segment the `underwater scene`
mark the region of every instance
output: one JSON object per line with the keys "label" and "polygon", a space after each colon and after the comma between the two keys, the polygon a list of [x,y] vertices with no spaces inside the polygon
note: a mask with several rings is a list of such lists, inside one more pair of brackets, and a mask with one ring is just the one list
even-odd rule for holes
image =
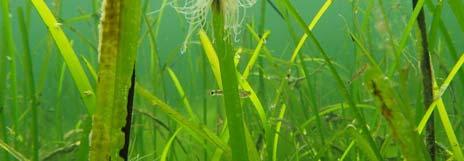
{"label": "underwater scene", "polygon": [[0,0],[0,161],[255,161],[464,161],[464,69],[464,0]]}

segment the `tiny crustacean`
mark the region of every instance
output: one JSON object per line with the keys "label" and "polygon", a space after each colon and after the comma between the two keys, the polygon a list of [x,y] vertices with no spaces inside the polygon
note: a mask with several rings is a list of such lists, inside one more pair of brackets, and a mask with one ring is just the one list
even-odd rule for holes
{"label": "tiny crustacean", "polygon": [[[208,91],[209,95],[212,96],[222,96],[223,94],[223,90],[219,89],[212,89]],[[250,96],[251,92],[249,91],[244,90],[240,89],[239,94],[241,98],[246,98]]]}
{"label": "tiny crustacean", "polygon": [[291,88],[292,87],[298,88],[301,81],[305,79],[305,77],[304,76],[300,77],[294,77],[289,74],[287,74],[285,78],[288,82],[288,84]]}

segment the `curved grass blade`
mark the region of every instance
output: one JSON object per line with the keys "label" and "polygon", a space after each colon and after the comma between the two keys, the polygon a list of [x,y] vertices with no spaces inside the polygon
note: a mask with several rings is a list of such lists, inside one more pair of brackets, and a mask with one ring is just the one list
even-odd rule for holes
{"label": "curved grass blade", "polygon": [[245,134],[247,146],[248,153],[249,159],[251,161],[259,161],[260,159],[258,152],[256,148],[256,146],[248,128],[245,123],[244,128],[245,126]]}
{"label": "curved grass blade", "polygon": [[251,70],[254,65],[265,42],[270,33],[270,31],[268,31],[264,33],[262,37],[259,41],[257,46],[252,54],[252,56],[249,61],[246,67],[242,73],[242,77],[238,77],[246,80],[248,77]]}
{"label": "curved grass blade", "polygon": [[55,18],[52,13],[43,0],[31,0],[32,3],[41,17],[43,21],[47,27],[55,42],[57,46],[60,51],[61,55],[69,70],[76,86],[78,88],[81,98],[86,106],[88,111],[90,114],[94,113],[96,104],[96,96],[87,76],[84,71],[82,66],[79,61],[75,52],[74,51],[70,42],[61,28],[61,24]]}
{"label": "curved grass blade", "polygon": [[[319,10],[307,28],[310,30],[313,30],[315,26],[318,22],[331,5],[333,1],[334,0],[326,0],[326,1],[323,5]],[[308,37],[308,35],[306,32],[300,39],[295,49],[292,54],[292,56],[290,60],[290,62],[294,62],[297,56],[301,49],[304,45]]]}
{"label": "curved grass blade", "polygon": [[[432,113],[437,106],[438,112],[443,126],[449,142],[453,151],[454,156],[455,160],[464,161],[464,156],[461,149],[457,138],[450,120],[448,115],[442,98],[441,97],[446,90],[449,85],[454,78],[458,71],[464,63],[464,53],[459,60],[454,66],[449,74],[445,80],[442,84],[438,91],[436,90],[434,92],[435,100],[430,106],[424,115],[419,124],[417,129],[419,133],[422,133]],[[435,78],[434,81],[434,88],[437,89],[438,88]]]}
{"label": "curved grass blade", "polygon": [[[265,132],[268,127],[268,123],[265,111],[264,112],[264,108],[256,93],[250,85],[247,80],[242,79],[239,83],[240,83],[240,87],[244,90],[249,92],[249,96],[248,96],[250,100],[254,106],[259,116],[261,123],[262,123],[265,130]],[[237,77],[240,78],[241,76],[237,71]]]}
{"label": "curved grass blade", "polygon": [[438,112],[443,126],[449,142],[450,142],[451,148],[452,148],[455,159],[459,161],[463,161],[464,160],[464,156],[462,152],[458,141],[454,131],[450,120],[448,115],[446,111],[446,108],[442,99],[443,98],[440,98],[435,101],[431,105],[423,117],[419,124],[417,129],[419,134],[422,133],[425,127],[427,122],[435,108],[436,107],[438,108]]}
{"label": "curved grass blade", "polygon": [[284,115],[285,115],[286,107],[286,106],[284,103],[281,108],[280,112],[278,116],[278,120],[280,120],[277,122],[275,130],[276,130],[274,137],[273,146],[273,150],[272,161],[277,161],[277,151],[279,139],[280,132]]}
{"label": "curved grass blade", "polygon": [[369,160],[376,161],[380,161],[376,153],[377,150],[372,148],[370,145],[369,141],[362,135],[360,134],[359,130],[354,127],[353,125],[349,125],[347,128],[348,132],[352,135],[355,140],[357,144],[356,144],[362,152],[366,155]]}
{"label": "curved grass blade", "polygon": [[[322,109],[318,114],[319,116],[323,116],[331,113],[349,108],[351,107],[346,103],[338,103],[340,104],[335,104],[324,107]],[[314,116],[305,121],[299,126],[301,130],[302,129],[306,129],[304,128],[309,125],[312,122],[316,120],[316,116]],[[376,107],[371,105],[363,104],[357,104],[358,108],[361,108],[373,110],[377,108]]]}
{"label": "curved grass blade", "polygon": [[29,161],[29,159],[28,159],[22,154],[12,147],[7,144],[2,140],[0,138],[0,148],[3,149],[10,154],[15,158],[19,160],[20,161]]}
{"label": "curved grass blade", "polygon": [[[139,84],[136,84],[136,91],[143,97],[148,100],[159,109],[165,113],[172,119],[174,120],[181,125],[190,130],[196,135],[200,136],[202,138],[212,144],[223,150],[226,154],[230,152],[230,148],[220,139],[204,125],[194,123],[190,121],[188,121],[188,119],[184,117],[178,112],[155,96],[153,95]],[[198,141],[203,142],[203,139]]]}
{"label": "curved grass blade", "polygon": [[453,127],[449,118],[449,116],[446,111],[446,108],[442,99],[441,98],[438,100],[438,104],[437,106],[439,115],[446,134],[449,142],[450,142],[451,148],[453,150],[453,154],[454,158],[458,161],[464,161],[464,156],[463,154],[457,138]]}
{"label": "curved grass blade", "polygon": [[76,151],[77,148],[79,148],[80,144],[79,140],[78,142],[68,144],[53,150],[53,151],[47,153],[46,155],[42,156],[40,160],[43,161],[48,161],[53,160],[57,158],[63,157],[63,156],[68,154],[74,151]]}
{"label": "curved grass blade", "polygon": [[171,68],[167,67],[167,70],[171,78],[171,79],[175,86],[179,94],[179,95],[183,102],[185,107],[191,118],[192,119],[196,122],[199,122],[199,120],[197,116],[193,111],[189,101],[184,91],[182,86],[177,78],[177,77],[174,72],[173,72]]}
{"label": "curved grass blade", "polygon": [[351,107],[353,107],[353,112],[357,120],[359,120],[362,131],[363,136],[367,139],[371,148],[376,150],[375,151],[376,156],[377,160],[383,160],[373,139],[367,127],[367,124],[363,116],[360,111],[357,107],[355,102],[344,83],[333,64],[329,57],[318,41],[312,33],[312,31],[307,28],[305,23],[294,7],[290,3],[288,0],[282,0],[291,14],[296,20],[300,27],[304,29],[304,31],[311,39],[316,46],[325,60],[331,72],[337,83],[339,91],[348,102]]}
{"label": "curved grass blade", "polygon": [[[269,62],[275,63],[286,64],[288,65],[289,63],[287,61],[274,57],[269,49],[264,45],[262,48],[263,54],[265,54],[264,57],[265,58],[269,60],[271,61]],[[260,39],[261,39],[260,37],[248,23],[246,26],[248,30],[251,35],[251,36],[255,41],[259,43]]]}
{"label": "curved grass blade", "polygon": [[82,57],[82,58],[84,62],[92,77],[95,81],[96,81],[98,77],[97,74],[97,73],[94,68],[93,68],[91,63],[83,56]]}
{"label": "curved grass blade", "polygon": [[[227,124],[227,120],[225,120],[223,128],[221,130],[220,134],[221,140],[225,143],[227,143],[228,142],[230,137]],[[223,155],[223,150],[219,148],[215,148],[217,149],[214,151],[212,158],[211,156],[211,161],[221,161],[222,153]],[[224,159],[229,159],[228,161],[232,158],[229,157]]]}
{"label": "curved grass blade", "polygon": [[[332,0],[326,0],[326,1],[323,5],[319,10],[316,15],[312,20],[308,26],[306,26],[306,25],[302,19],[300,20],[304,23],[302,24],[301,24],[305,31],[307,30],[310,31],[313,29],[330,6],[332,4]],[[309,35],[307,34],[309,33],[305,33],[300,39],[298,44],[295,49],[292,53],[292,55],[289,61],[289,64],[292,65],[296,59],[296,58],[300,52],[300,51]],[[273,103],[275,105],[279,102],[281,93],[283,90],[285,82],[285,80],[282,80],[280,83],[278,90]]]}
{"label": "curved grass blade", "polygon": [[455,77],[458,71],[464,63],[464,52],[458,61],[454,66],[445,80],[442,84],[439,89],[438,94],[435,95],[434,101],[430,106],[424,115],[419,124],[417,128],[419,133],[421,133],[425,127],[426,124],[432,113],[439,102],[443,94],[447,89],[447,88],[451,82]]}
{"label": "curved grass blade", "polygon": [[[222,86],[220,83],[221,79],[220,74],[219,60],[216,54],[216,52],[211,42],[206,34],[203,30],[200,30],[200,38],[211,67],[215,76],[216,80],[220,86]],[[249,97],[254,106],[257,111],[264,128],[265,128],[265,131],[269,131],[269,127],[266,116],[264,110],[264,109],[258,97],[250,85],[246,80],[247,79],[241,79],[239,80],[239,84],[243,89],[244,90],[250,92],[250,93]],[[263,46],[259,47],[259,44],[254,53],[258,56],[259,50]],[[219,159],[220,153],[215,153],[214,157],[213,158]],[[237,72],[237,78],[244,78],[244,77],[240,75],[241,74]],[[254,156],[253,152],[249,149],[248,150],[250,153],[250,157]],[[264,41],[265,37],[263,35],[262,43],[264,43]],[[248,132],[245,132],[246,135],[249,135]],[[251,67],[253,65],[250,65],[250,69]],[[218,152],[218,150],[215,151]],[[248,147],[251,148],[253,147]]]}
{"label": "curved grass blade", "polygon": [[393,90],[389,81],[384,75],[377,72],[374,68],[373,70],[368,71],[368,72],[373,95],[377,98],[380,105],[380,110],[383,116],[386,120],[392,132],[393,137],[398,143],[400,147],[402,153],[405,159],[409,161],[430,161],[431,157],[425,147],[424,143],[421,138],[415,130],[413,125],[409,118],[409,117],[406,111],[408,107],[404,105],[404,103],[398,97]]}
{"label": "curved grass blade", "polygon": [[217,57],[216,51],[215,50],[212,44],[205,31],[204,30],[200,30],[199,33],[200,40],[204,50],[207,57],[217,83],[219,88],[222,89],[222,84],[221,73],[219,64],[219,60]]}
{"label": "curved grass blade", "polygon": [[176,137],[178,133],[182,130],[182,126],[181,128],[177,129],[174,133],[170,138],[163,149],[160,159],[160,161],[166,161],[167,159],[168,154],[169,150],[171,147],[172,143]]}
{"label": "curved grass blade", "polygon": [[355,145],[356,141],[352,140],[354,141],[351,141],[351,142],[345,150],[342,155],[339,159],[336,160],[341,161],[345,160],[345,159],[350,151],[351,151],[352,147]]}
{"label": "curved grass blade", "polygon": [[397,69],[400,64],[400,58],[407,44],[408,39],[413,28],[416,22],[418,16],[424,5],[425,0],[418,0],[416,5],[410,18],[409,19],[407,24],[403,31],[400,39],[399,46],[397,47],[395,52],[396,60],[393,65],[392,65],[390,70],[388,71],[387,76],[392,76]]}
{"label": "curved grass blade", "polygon": [[440,87],[440,88],[437,95],[435,95],[435,99],[441,97],[448,87],[453,79],[454,79],[457,73],[464,63],[464,53],[462,53],[461,56],[450,72],[447,77],[444,81]]}

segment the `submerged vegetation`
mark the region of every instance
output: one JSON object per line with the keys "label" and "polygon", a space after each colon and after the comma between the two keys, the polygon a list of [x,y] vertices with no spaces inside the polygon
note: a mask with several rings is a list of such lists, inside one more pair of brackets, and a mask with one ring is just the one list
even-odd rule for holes
{"label": "submerged vegetation", "polygon": [[354,0],[340,1],[326,0],[306,1],[278,0],[88,0],[81,1],[41,0],[11,1],[1,0],[0,63],[0,160],[38,161],[69,160],[152,160],[273,161],[288,160],[398,160],[419,161],[452,160],[463,161],[464,121],[464,71],[460,69],[464,63],[464,23],[464,0],[388,0]]}

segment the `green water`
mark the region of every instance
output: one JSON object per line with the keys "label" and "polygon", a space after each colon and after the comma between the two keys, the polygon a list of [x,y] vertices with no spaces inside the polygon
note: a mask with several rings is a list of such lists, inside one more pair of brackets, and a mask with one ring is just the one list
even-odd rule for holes
{"label": "green water", "polygon": [[[82,120],[88,113],[76,87],[51,36],[34,7],[28,1],[12,0],[9,7],[16,53],[17,92],[13,95],[11,71],[4,30],[0,34],[0,55],[5,63],[0,72],[4,89],[0,106],[2,131],[0,139],[30,159],[32,151],[29,145],[31,141],[31,110],[27,94],[23,56],[24,52],[17,11],[20,6],[25,10],[30,38],[34,81],[37,99],[40,152],[42,157],[58,148],[67,146],[80,140],[82,133],[65,138],[73,130],[82,129]],[[212,96],[207,92],[218,88],[199,41],[198,35],[194,34],[185,53],[180,52],[188,30],[188,22],[170,5],[165,6],[161,22],[158,15],[163,0],[141,1],[148,6],[143,12],[153,27],[148,28],[144,18],[141,23],[141,38],[136,59],[136,76],[138,82],[176,110],[189,117],[183,103],[165,68],[172,68],[182,85],[195,113],[201,118],[207,117],[205,125],[214,132],[220,132],[225,114],[221,96]],[[385,72],[391,64],[394,52],[389,43],[390,36],[397,47],[412,11],[411,2],[400,0],[384,1],[382,6],[377,1],[351,0],[337,0],[332,4],[312,31],[332,61],[349,91],[357,103],[379,107],[367,84],[369,78],[365,77],[363,67],[368,62],[350,36],[350,32],[369,41],[364,44]],[[316,122],[305,128],[305,135],[295,133],[297,128],[314,114],[311,103],[314,98],[320,111],[333,105],[347,102],[340,93],[335,80],[324,61],[306,61],[309,75],[295,87],[288,86],[281,97],[288,107],[279,144],[278,160],[296,160],[296,154],[301,155],[301,160],[312,160],[319,155],[317,151],[329,146],[327,152],[321,152],[324,160],[335,160],[341,156],[354,137],[343,130],[357,118],[348,110],[339,110],[323,117],[326,140],[335,139],[330,146],[323,145],[318,138]],[[98,25],[100,13],[100,2],[91,0],[75,1],[45,0],[59,21],[86,71],[94,90],[97,83],[83,62],[85,58],[98,70]],[[134,108],[150,111],[172,130],[168,132],[144,114],[134,113],[130,158],[135,159],[146,156],[145,160],[157,160],[170,136],[179,125],[168,116],[155,108],[143,97],[136,95]],[[414,26],[402,56],[401,69],[391,77],[393,87],[414,117],[408,118],[416,127],[423,115],[421,76],[419,68],[420,53],[419,30]],[[278,4],[280,0],[272,1],[290,20],[283,19],[271,5],[266,2],[264,30],[272,31],[265,44],[274,58],[288,61],[298,41],[304,32],[293,18]],[[460,26],[460,20],[445,1],[441,17],[447,32],[451,37],[451,44],[445,40],[442,32],[438,32],[437,45],[431,48],[435,75],[439,85],[446,77],[456,61],[451,55],[447,45],[453,45],[459,58],[464,50],[464,26]],[[262,64],[257,64],[248,80],[262,102],[270,120],[275,124],[280,106],[273,103],[280,81],[286,78],[289,66],[273,61],[268,56],[261,56]],[[462,72],[458,72],[449,89],[444,93],[443,98],[458,140],[462,145],[464,137],[462,100],[464,89]],[[235,47],[244,49],[237,69],[242,73],[257,43],[251,37],[246,25],[250,25],[257,32],[260,25],[262,1],[258,1],[254,6],[246,10]],[[379,109],[362,109],[369,128],[377,128],[374,138],[378,146],[383,145],[382,157],[395,160],[402,158],[399,146],[393,143],[384,143],[384,139],[392,139],[391,132]],[[179,139],[183,144],[174,143],[168,160],[209,160],[215,151],[212,146],[204,146],[186,132],[181,132]],[[258,142],[262,129],[252,103],[246,99],[242,99],[248,126],[254,141]],[[308,25],[325,0],[293,1],[293,4]],[[437,142],[444,146],[439,160],[446,160],[452,152],[447,137],[436,114]],[[309,58],[322,58],[313,43],[308,39],[300,53]],[[355,147],[347,155],[346,160],[365,160],[369,158],[360,147]],[[52,160],[70,160],[79,153],[74,149],[70,152],[59,153]],[[434,9],[425,4],[427,30],[431,30]],[[154,57],[147,30],[155,32],[158,57]],[[303,71],[295,63],[290,66],[291,77],[300,77]],[[15,159],[0,147],[0,160]],[[310,99],[307,78],[311,84],[315,97]],[[262,71],[267,78],[261,83],[258,70]],[[401,80],[401,71],[408,71],[406,81]],[[182,1],[168,0],[171,5],[182,5]],[[16,113],[12,112],[13,100],[17,100]],[[385,10],[387,21],[381,15],[381,7]],[[211,27],[207,22],[206,30],[211,33]],[[386,23],[391,33],[384,31]],[[297,145],[307,145],[298,151]],[[18,120],[17,124],[13,121],[14,115]],[[58,89],[62,82],[62,92]],[[2,28],[4,21],[0,18]]]}

